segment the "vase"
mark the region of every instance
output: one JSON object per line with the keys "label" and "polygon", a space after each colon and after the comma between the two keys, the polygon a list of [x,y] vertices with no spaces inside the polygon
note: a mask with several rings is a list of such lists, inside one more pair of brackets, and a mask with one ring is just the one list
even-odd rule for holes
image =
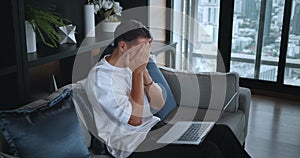
{"label": "vase", "polygon": [[104,21],[100,23],[101,29],[103,32],[114,32],[116,28],[121,22],[112,22]]}
{"label": "vase", "polygon": [[31,23],[29,21],[25,21],[25,27],[26,39],[27,53],[33,53],[37,51],[36,42],[36,34]]}
{"label": "vase", "polygon": [[85,4],[84,7],[84,32],[86,37],[95,37],[95,20],[94,5],[92,4]]}

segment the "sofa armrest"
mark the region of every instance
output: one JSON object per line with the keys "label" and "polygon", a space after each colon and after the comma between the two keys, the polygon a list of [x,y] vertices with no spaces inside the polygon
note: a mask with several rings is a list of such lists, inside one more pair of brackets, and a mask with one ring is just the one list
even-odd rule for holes
{"label": "sofa armrest", "polygon": [[251,90],[249,88],[241,87],[239,89],[239,105],[238,109],[244,112],[245,114],[245,128],[244,130],[246,136],[247,134],[248,128],[249,116],[250,112],[251,98]]}

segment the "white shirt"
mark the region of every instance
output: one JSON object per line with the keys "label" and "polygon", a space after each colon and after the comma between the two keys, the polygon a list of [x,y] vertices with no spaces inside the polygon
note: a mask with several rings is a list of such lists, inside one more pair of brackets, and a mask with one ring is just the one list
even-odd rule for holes
{"label": "white shirt", "polygon": [[88,98],[92,105],[95,123],[97,128],[98,135],[106,144],[109,152],[116,157],[128,157],[138,146],[145,138],[150,129],[161,119],[151,114],[149,102],[146,95],[144,95],[144,109],[143,113],[142,124],[138,126],[133,126],[128,123],[132,109],[132,105],[129,99],[132,82],[132,71],[128,68],[119,68],[107,63],[106,56],[95,65],[91,70],[86,81],[86,90]]}

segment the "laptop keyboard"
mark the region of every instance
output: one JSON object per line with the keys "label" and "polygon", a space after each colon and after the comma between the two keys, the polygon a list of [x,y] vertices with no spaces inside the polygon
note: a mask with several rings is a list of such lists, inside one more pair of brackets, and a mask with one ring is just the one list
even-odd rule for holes
{"label": "laptop keyboard", "polygon": [[191,124],[191,125],[183,134],[178,140],[181,141],[197,141],[200,137],[202,132],[204,132],[209,125],[210,124]]}

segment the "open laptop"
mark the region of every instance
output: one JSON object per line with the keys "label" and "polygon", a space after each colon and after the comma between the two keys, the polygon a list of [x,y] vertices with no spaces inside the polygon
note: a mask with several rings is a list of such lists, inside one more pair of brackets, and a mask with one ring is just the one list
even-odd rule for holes
{"label": "open laptop", "polygon": [[212,128],[216,122],[217,120],[219,120],[225,110],[237,95],[238,93],[236,92],[227,103],[221,110],[220,114],[216,116],[217,118],[215,119],[216,121],[208,122],[210,121],[179,121],[174,124],[170,129],[157,140],[157,143],[172,144],[192,144],[197,145],[201,143]]}

